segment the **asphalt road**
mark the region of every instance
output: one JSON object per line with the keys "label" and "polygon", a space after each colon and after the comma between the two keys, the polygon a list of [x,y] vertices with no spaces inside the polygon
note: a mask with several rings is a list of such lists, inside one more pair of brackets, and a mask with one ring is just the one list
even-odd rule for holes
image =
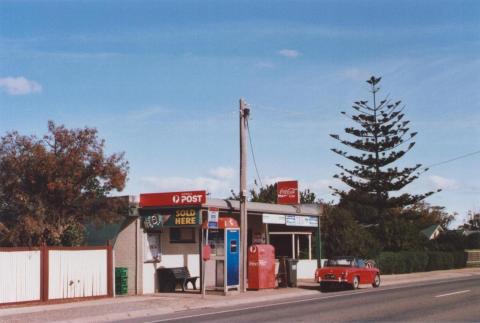
{"label": "asphalt road", "polygon": [[455,322],[480,322],[480,279],[476,277],[451,281],[425,283],[421,285],[381,287],[377,289],[365,288],[353,291],[341,291],[322,293],[315,297],[305,298],[298,298],[273,302],[266,302],[250,305],[178,312],[174,314],[130,320],[129,322],[248,322],[347,322],[353,321],[402,322]]}

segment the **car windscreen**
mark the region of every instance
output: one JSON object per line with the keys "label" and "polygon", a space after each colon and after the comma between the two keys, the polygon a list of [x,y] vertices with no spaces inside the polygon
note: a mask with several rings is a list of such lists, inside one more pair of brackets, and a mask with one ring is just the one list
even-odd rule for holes
{"label": "car windscreen", "polygon": [[348,267],[352,266],[352,260],[350,259],[329,259],[327,262],[327,266],[332,267]]}

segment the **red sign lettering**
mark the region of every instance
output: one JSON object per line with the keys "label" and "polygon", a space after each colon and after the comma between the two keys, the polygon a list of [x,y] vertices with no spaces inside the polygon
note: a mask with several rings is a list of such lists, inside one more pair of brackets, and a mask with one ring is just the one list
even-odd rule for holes
{"label": "red sign lettering", "polygon": [[150,193],[140,194],[140,207],[170,206],[196,205],[200,205],[206,202],[206,191],[187,191],[185,192],[177,192],[155,193]]}

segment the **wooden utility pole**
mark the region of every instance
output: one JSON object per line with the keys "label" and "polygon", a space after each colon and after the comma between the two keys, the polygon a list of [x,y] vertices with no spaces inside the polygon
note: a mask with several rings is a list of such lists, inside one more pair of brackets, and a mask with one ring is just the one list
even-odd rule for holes
{"label": "wooden utility pole", "polygon": [[240,235],[241,245],[240,252],[241,250],[240,259],[240,288],[241,292],[246,292],[247,284],[246,285],[247,277],[247,234],[248,230],[247,209],[246,203],[247,201],[246,177],[247,171],[247,156],[246,133],[248,118],[250,111],[243,99],[240,99],[240,193],[239,191],[240,199]]}

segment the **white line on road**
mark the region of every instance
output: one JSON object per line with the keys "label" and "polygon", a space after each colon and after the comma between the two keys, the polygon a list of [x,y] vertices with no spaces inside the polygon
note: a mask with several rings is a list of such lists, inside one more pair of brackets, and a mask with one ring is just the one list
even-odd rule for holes
{"label": "white line on road", "polygon": [[214,312],[203,313],[183,316],[170,318],[161,319],[150,321],[144,323],[154,323],[159,322],[179,320],[188,319],[199,317],[207,316],[215,314],[222,314],[234,312],[241,312],[256,309],[265,308],[273,306],[284,305],[288,305],[307,302],[314,300],[318,300],[334,298],[351,295],[355,295],[367,293],[371,293],[371,290],[364,291],[359,291],[347,293],[338,294],[329,296],[317,297],[310,298],[298,300],[281,302],[277,303],[253,306],[233,309],[216,311]]}
{"label": "white line on road", "polygon": [[435,298],[438,298],[448,296],[459,294],[470,292],[470,290],[464,290],[462,291],[452,292],[450,293],[438,295],[435,296]]}
{"label": "white line on road", "polygon": [[[380,289],[374,289],[362,290],[358,291],[325,296],[315,297],[293,301],[289,301],[277,303],[253,306],[241,308],[225,310],[216,311],[204,313],[168,318],[163,318],[155,319],[151,321],[145,321],[145,323],[153,323],[169,321],[173,321],[191,318],[207,316],[209,315],[236,312],[241,312],[247,310],[257,309],[262,308],[278,305],[290,304],[308,302],[314,300],[318,300],[341,297],[344,296],[357,295],[367,293],[371,293],[396,290],[408,288],[414,286],[406,285],[393,286],[389,286],[385,288]],[[426,283],[414,284],[421,287],[440,285],[446,282],[451,282],[451,280],[441,280]],[[205,308],[191,308],[196,310],[207,309],[212,309],[210,306]],[[240,303],[235,305],[241,305]],[[465,291],[469,292],[470,290]]]}

